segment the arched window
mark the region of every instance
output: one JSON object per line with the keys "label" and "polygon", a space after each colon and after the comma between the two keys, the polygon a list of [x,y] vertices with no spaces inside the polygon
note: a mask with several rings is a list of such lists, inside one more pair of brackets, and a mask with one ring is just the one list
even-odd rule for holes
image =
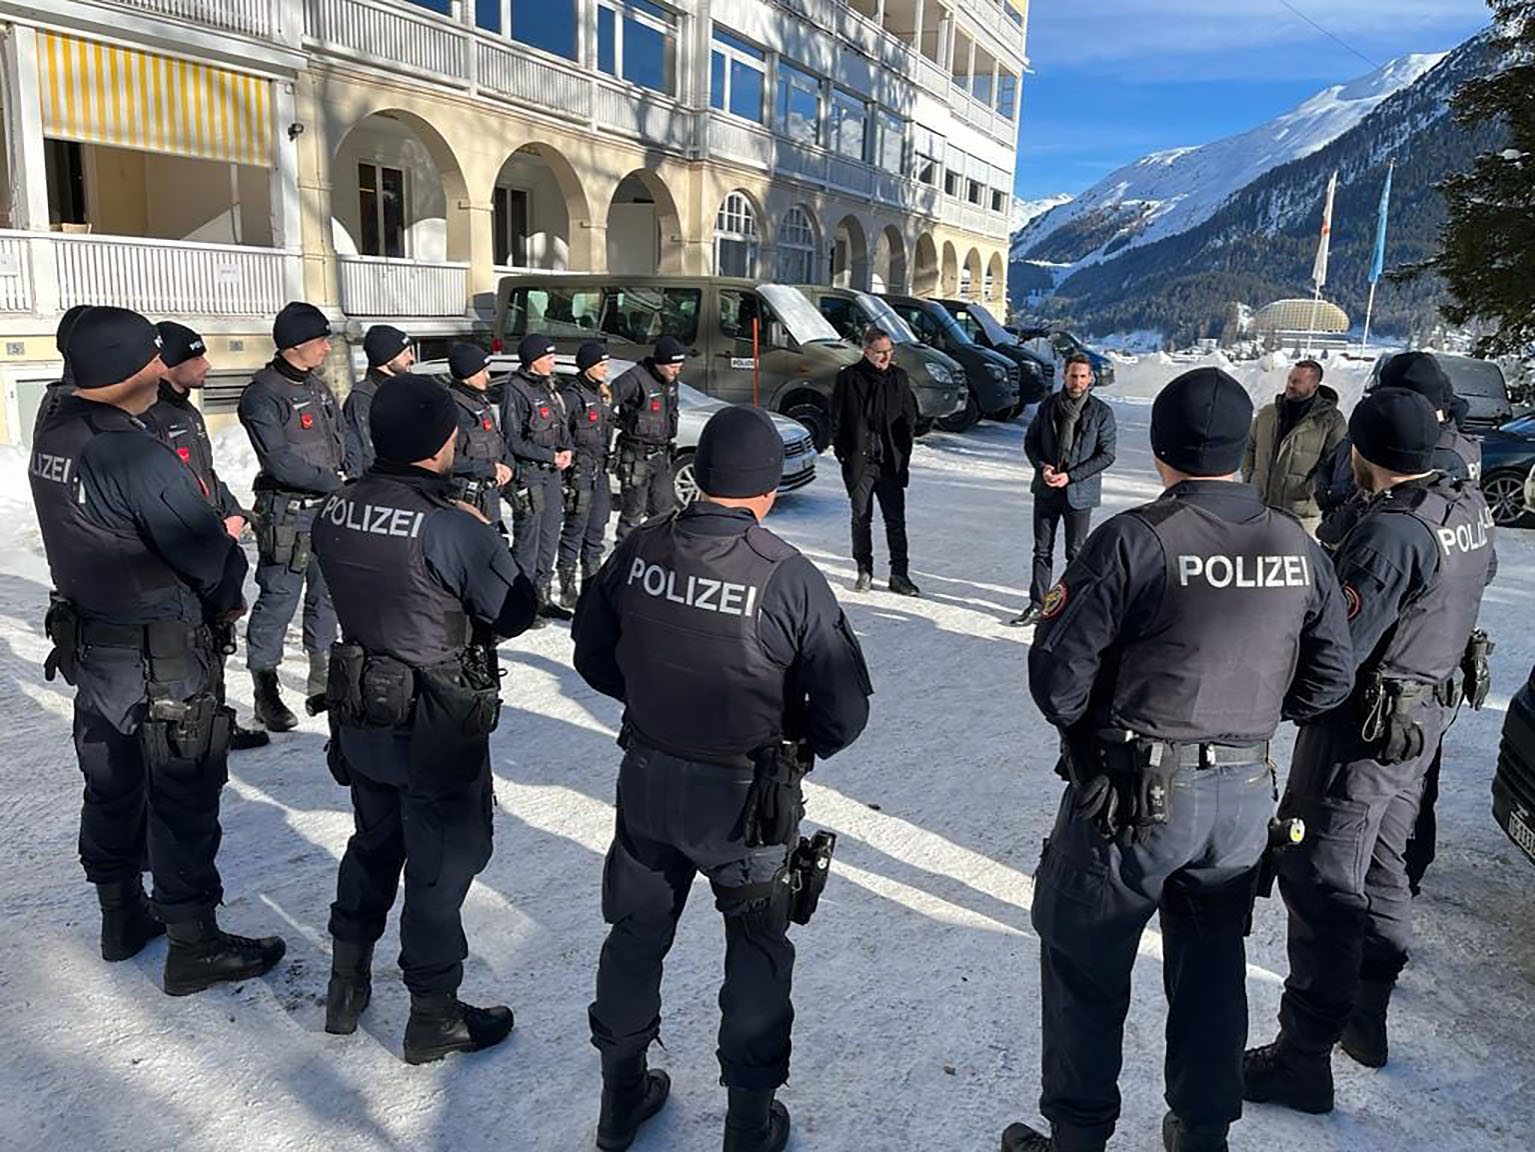
{"label": "arched window", "polygon": [[810,284],[819,282],[816,231],[813,221],[803,208],[795,206],[786,213],[780,224],[777,243],[778,261],[778,282],[785,284]]}
{"label": "arched window", "polygon": [[755,212],[749,199],[743,192],[733,191],[726,196],[717,214],[715,234],[715,275],[735,277],[754,278],[758,275],[759,230]]}
{"label": "arched window", "polygon": [[989,301],[995,298],[994,272],[992,266],[987,266],[984,275],[984,281],[983,298]]}

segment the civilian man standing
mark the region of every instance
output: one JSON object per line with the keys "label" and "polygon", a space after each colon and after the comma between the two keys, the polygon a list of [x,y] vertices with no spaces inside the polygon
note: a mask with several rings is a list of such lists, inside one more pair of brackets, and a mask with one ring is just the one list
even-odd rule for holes
{"label": "civilian man standing", "polygon": [[1256,487],[1261,498],[1269,507],[1295,515],[1312,536],[1317,532],[1323,514],[1313,493],[1313,478],[1324,461],[1328,461],[1348,432],[1345,419],[1337,405],[1337,392],[1322,385],[1323,369],[1318,362],[1309,359],[1298,362],[1290,371],[1284,392],[1256,415],[1242,464],[1242,478]]}
{"label": "civilian man standing", "polygon": [[889,592],[916,597],[920,591],[909,577],[908,545],[905,521],[905,493],[918,415],[914,396],[904,370],[892,363],[893,343],[884,329],[871,324],[864,333],[863,359],[839,371],[832,398],[832,443],[852,505],[852,549],[858,572],[854,591],[868,591],[872,586],[873,561],[872,528],[873,503],[877,497],[885,526],[890,566]]}
{"label": "civilian man standing", "polygon": [[1066,361],[1064,388],[1046,399],[1039,408],[1025,436],[1025,452],[1036,471],[1032,484],[1034,553],[1029,609],[1007,623],[1013,627],[1032,626],[1040,621],[1045,597],[1050,588],[1056,535],[1060,522],[1065,521],[1065,559],[1068,566],[1073,562],[1090,532],[1092,509],[1101,504],[1101,473],[1114,462],[1116,451],[1116,422],[1109,406],[1091,395],[1093,371],[1090,359],[1077,354]]}

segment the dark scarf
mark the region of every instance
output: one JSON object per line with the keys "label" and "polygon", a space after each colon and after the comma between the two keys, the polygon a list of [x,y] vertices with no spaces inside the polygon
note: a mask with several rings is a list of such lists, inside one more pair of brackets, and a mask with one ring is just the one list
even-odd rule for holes
{"label": "dark scarf", "polygon": [[1301,422],[1313,407],[1318,394],[1314,392],[1309,398],[1295,402],[1286,397],[1282,398],[1279,408],[1278,438],[1281,443],[1289,432]]}
{"label": "dark scarf", "polygon": [[308,380],[310,373],[296,367],[283,356],[278,355],[273,360],[270,365],[278,374],[290,381],[297,383],[302,383]]}
{"label": "dark scarf", "polygon": [[868,386],[864,410],[866,425],[870,433],[866,440],[865,455],[871,460],[879,462],[889,460],[893,461],[896,454],[891,428],[893,419],[891,403],[894,398],[894,373],[890,370],[880,371],[865,358],[859,361],[858,369]]}
{"label": "dark scarf", "polygon": [[1063,389],[1056,397],[1053,418],[1059,448],[1057,464],[1057,469],[1063,469],[1075,445],[1078,428],[1091,391],[1084,391],[1081,396],[1074,398]]}

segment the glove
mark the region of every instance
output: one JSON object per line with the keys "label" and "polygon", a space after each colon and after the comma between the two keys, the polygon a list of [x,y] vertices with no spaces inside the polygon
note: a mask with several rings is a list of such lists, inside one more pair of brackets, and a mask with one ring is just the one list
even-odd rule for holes
{"label": "glove", "polygon": [[1125,802],[1120,790],[1109,776],[1100,774],[1077,786],[1077,794],[1074,801],[1074,814],[1079,819],[1093,822],[1100,834],[1106,839],[1113,840],[1122,827],[1125,813]]}

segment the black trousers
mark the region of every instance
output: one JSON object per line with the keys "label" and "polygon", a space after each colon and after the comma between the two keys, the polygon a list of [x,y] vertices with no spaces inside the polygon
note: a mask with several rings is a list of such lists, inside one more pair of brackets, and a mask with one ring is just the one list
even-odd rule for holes
{"label": "black trousers", "polygon": [[[302,635],[304,651],[311,654],[327,652],[336,637],[337,626],[335,611],[317,558],[311,555],[303,570],[295,572],[287,562],[277,563],[258,558],[256,581],[260,591],[247,622],[247,666],[254,670],[276,669],[282,660],[286,631],[303,599]],[[295,521],[295,530],[307,536],[318,513],[318,507],[297,510]],[[273,506],[273,516],[280,519],[285,513],[287,503],[279,498]]]}
{"label": "black trousers", "polygon": [[1390,765],[1379,762],[1358,735],[1356,708],[1346,704],[1319,723],[1301,729],[1280,814],[1304,818],[1308,832],[1302,845],[1282,857],[1278,883],[1289,912],[1288,947],[1290,967],[1278,1016],[1286,1040],[1302,1052],[1326,1053],[1342,1033],[1361,983],[1393,984],[1406,963],[1412,939],[1411,900],[1404,852],[1415,823],[1425,776],[1438,748],[1446,717],[1440,704],[1422,705],[1417,718],[1425,733],[1425,751],[1411,761]]}
{"label": "black trousers", "polygon": [[648,519],[668,514],[676,508],[674,476],[670,449],[665,447],[627,446],[620,445],[619,475],[621,484],[619,516],[615,534],[616,541],[621,542],[633,528]]}
{"label": "black trousers", "polygon": [[1414,898],[1419,894],[1423,878],[1436,856],[1437,827],[1436,808],[1440,790],[1440,781],[1443,753],[1442,738],[1426,774],[1415,827],[1404,852],[1404,862],[1410,890]]}
{"label": "black trousers", "polygon": [[608,471],[603,467],[584,479],[577,490],[580,495],[573,508],[570,502],[571,488],[566,489],[567,502],[558,548],[557,567],[562,570],[576,568],[578,558],[584,571],[594,572],[602,563],[607,527],[611,514],[612,496]]}
{"label": "black trousers", "polygon": [[905,518],[905,491],[897,475],[884,473],[877,464],[869,463],[856,483],[849,486],[853,556],[860,571],[873,572],[872,520],[874,502],[877,498],[884,525],[892,575],[909,575],[908,545]]}
{"label": "black trousers", "polygon": [[1036,495],[1033,506],[1033,564],[1030,594],[1031,604],[1036,607],[1043,605],[1045,597],[1052,585],[1052,570],[1058,524],[1065,520],[1065,561],[1067,566],[1075,559],[1091,530],[1092,509],[1073,509],[1064,502]]}
{"label": "black trousers", "polygon": [[1168,821],[1138,839],[1105,840],[1094,824],[1076,815],[1076,790],[1068,786],[1036,874],[1032,921],[1041,941],[1043,1051],[1041,1112],[1050,1122],[1058,1152],[1103,1146],[1114,1130],[1120,1110],[1119,1077],[1132,974],[1144,926],[1160,911],[1163,942],[1163,980],[1167,1003],[1165,1090],[1169,1107],[1192,1125],[1219,1125],[1241,1116],[1241,1065],[1248,1023],[1244,936],[1273,805],[1273,781],[1267,765],[1181,770],[1172,780]]}
{"label": "black trousers", "polygon": [[[460,987],[468,948],[460,912],[474,877],[488,864],[492,850],[492,789],[488,752],[479,772],[468,779],[447,772],[428,780],[413,780],[396,770],[404,761],[409,736],[366,732],[367,743],[344,730],[342,751],[350,773],[355,828],[341,862],[328,928],[334,939],[372,945],[382,936],[404,874],[405,899],[400,919],[400,966],[406,987],[415,995],[452,994]],[[382,748],[385,773],[396,782],[367,775],[368,762]],[[392,741],[395,747],[380,746],[379,740]]]}
{"label": "black trousers", "polygon": [[551,468],[534,470],[528,478],[528,499],[514,501],[513,556],[525,574],[540,588],[552,578],[564,515],[562,473]]}
{"label": "black trousers", "polygon": [[88,880],[94,884],[131,882],[148,867],[153,875],[152,903],[156,915],[165,923],[179,923],[212,913],[222,900],[223,890],[215,860],[221,840],[219,817],[220,792],[227,779],[227,762],[222,754],[193,764],[178,762],[167,768],[151,770],[143,758],[137,733],[123,733],[103,716],[77,703],[74,714],[73,739],[85,782],[79,837],[79,855]]}
{"label": "black trousers", "polygon": [[594,999],[589,1011],[593,1042],[607,1060],[622,1060],[643,1054],[660,1031],[662,968],[695,876],[700,871],[708,877],[725,924],[726,950],[717,1051],[725,1086],[764,1091],[782,1085],[788,1077],[793,1012],[790,992],[795,951],[788,937],[787,845],[747,848],[741,828],[752,771],[681,760],[637,745],[629,750],[620,769],[615,837],[605,862],[602,893],[603,915],[611,928],[601,954]]}

